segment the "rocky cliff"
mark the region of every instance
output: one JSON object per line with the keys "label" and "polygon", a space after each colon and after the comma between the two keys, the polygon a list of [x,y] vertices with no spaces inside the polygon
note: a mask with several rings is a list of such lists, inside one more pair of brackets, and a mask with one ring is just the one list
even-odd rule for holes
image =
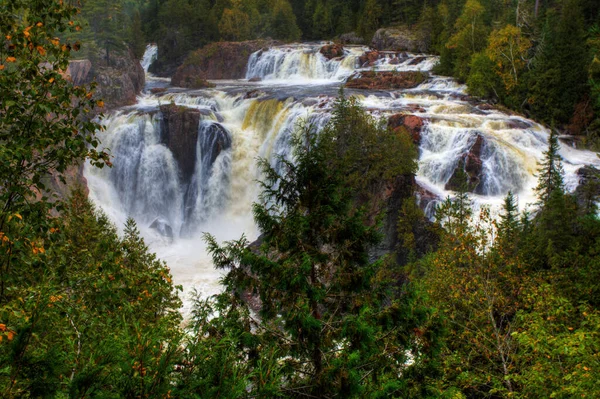
{"label": "rocky cliff", "polygon": [[104,111],[135,104],[137,95],[141,92],[145,84],[145,73],[139,62],[135,57],[131,51],[127,51],[122,54],[112,56],[108,64],[102,56],[94,57],[94,60],[75,60],[71,61],[67,70],[67,76],[72,80],[75,85],[79,85],[88,84],[94,81],[98,84],[96,90],[96,97],[103,100],[105,105]]}
{"label": "rocky cliff", "polygon": [[400,27],[396,28],[385,28],[377,30],[371,42],[372,47],[378,50],[400,51],[421,52],[427,52],[428,48],[425,42],[419,38],[415,31],[404,27]]}
{"label": "rocky cliff", "polygon": [[256,40],[255,41],[235,42],[223,42],[213,43],[193,52],[188,56],[183,65],[179,67],[172,78],[172,85],[180,87],[193,88],[197,87],[197,82],[201,82],[209,79],[240,79],[245,78],[248,59],[251,54],[261,49],[279,44],[276,41]]}

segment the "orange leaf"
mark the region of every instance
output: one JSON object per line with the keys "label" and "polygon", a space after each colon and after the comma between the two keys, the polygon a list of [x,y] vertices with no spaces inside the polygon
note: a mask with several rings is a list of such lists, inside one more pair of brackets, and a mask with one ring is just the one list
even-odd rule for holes
{"label": "orange leaf", "polygon": [[4,70],[5,66],[1,64],[0,65],[0,70]]}
{"label": "orange leaf", "polygon": [[11,341],[12,341],[12,340],[14,337],[14,332],[10,331],[8,331],[7,336],[8,340]]}
{"label": "orange leaf", "polygon": [[36,48],[40,55],[44,56],[46,54],[46,50],[41,46],[37,46]]}
{"label": "orange leaf", "polygon": [[6,331],[6,325],[4,324],[0,324],[0,331]]}
{"label": "orange leaf", "polygon": [[35,25],[38,27],[42,27],[43,25],[43,23],[39,22]]}
{"label": "orange leaf", "polygon": [[16,62],[16,58],[11,56],[12,57],[7,57],[6,62],[7,62],[11,63]]}
{"label": "orange leaf", "polygon": [[98,107],[102,107],[100,108],[104,107],[105,104],[104,103],[102,100],[101,100],[97,101],[97,103]]}

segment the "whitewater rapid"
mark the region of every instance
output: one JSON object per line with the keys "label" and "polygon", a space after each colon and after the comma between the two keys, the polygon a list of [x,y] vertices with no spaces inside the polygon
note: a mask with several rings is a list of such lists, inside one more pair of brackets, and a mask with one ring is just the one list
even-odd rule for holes
{"label": "whitewater rapid", "polygon": [[[218,293],[221,273],[213,268],[202,237],[206,231],[221,241],[238,239],[243,233],[252,242],[259,234],[252,218],[252,205],[259,195],[257,157],[266,158],[277,168],[277,156],[290,157],[289,138],[300,120],[308,120],[320,128],[326,125],[341,83],[353,73],[363,70],[431,71],[438,58],[403,53],[400,62],[396,53],[384,56],[371,66],[360,65],[359,60],[366,48],[350,47],[342,59],[327,60],[319,51],[320,44],[303,44],[277,47],[250,55],[245,81],[216,81],[216,89],[188,90],[171,88],[164,93],[154,95],[146,92],[139,97],[137,105],[114,112],[104,120],[105,130],[98,133],[102,144],[112,152],[114,166],[110,169],[97,169],[87,165],[85,171],[92,199],[120,229],[128,217],[134,217],[151,249],[171,267],[175,283],[183,286],[184,314],[189,311],[189,293],[196,290],[203,298]],[[477,193],[471,196],[476,208],[487,204],[496,210],[509,190],[517,194],[521,209],[534,201],[535,173],[547,147],[548,132],[543,126],[524,118],[477,106],[466,99],[465,87],[448,78],[433,75],[416,89],[387,91],[347,91],[346,95],[355,95],[363,106],[376,117],[388,117],[396,113],[414,114],[426,121],[421,140],[417,183],[431,195],[441,199],[454,194],[444,188],[457,166],[479,137],[484,138],[481,153],[483,176]],[[162,142],[160,105],[174,104],[200,111],[195,170],[189,182],[185,182],[172,153]],[[578,183],[577,169],[585,165],[600,165],[597,154],[562,145],[560,153],[564,160],[565,178],[568,190],[574,190]],[[156,46],[149,46],[142,62],[146,72],[156,55]],[[149,87],[159,81],[149,75]],[[430,215],[435,205],[434,200],[427,207]],[[260,78],[260,82],[248,82],[253,78]]]}

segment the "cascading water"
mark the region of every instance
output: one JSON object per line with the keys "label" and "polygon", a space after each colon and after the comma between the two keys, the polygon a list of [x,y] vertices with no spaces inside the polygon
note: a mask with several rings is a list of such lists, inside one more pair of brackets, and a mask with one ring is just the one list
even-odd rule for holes
{"label": "cascading water", "polygon": [[144,55],[141,61],[141,64],[145,72],[148,73],[149,68],[152,63],[157,60],[158,54],[158,49],[157,45],[153,44],[148,44],[145,51]]}
{"label": "cascading water", "polygon": [[[299,121],[303,120],[320,130],[331,117],[332,100],[337,94],[340,78],[362,69],[357,60],[364,49],[352,48],[342,60],[328,60],[319,53],[316,44],[278,47],[252,54],[249,60],[247,78],[260,77],[264,81],[258,84],[223,82],[216,89],[191,92],[169,92],[159,95],[143,95],[136,106],[114,114],[104,121],[106,128],[99,136],[104,146],[112,151],[114,168],[101,170],[87,166],[85,171],[92,198],[118,226],[123,226],[127,217],[134,217],[153,251],[171,266],[176,283],[184,286],[185,294],[195,288],[204,296],[219,292],[219,276],[204,248],[200,233],[209,232],[221,240],[238,239],[243,232],[251,239],[257,238],[257,230],[252,218],[252,203],[259,198],[257,156],[269,159],[273,167],[280,168],[279,157],[291,158],[290,138]],[[415,89],[401,91],[356,93],[361,104],[378,118],[400,112],[414,114],[426,121],[421,136],[418,181],[429,197],[443,198],[454,193],[446,188],[457,166],[468,158],[474,147],[478,147],[482,175],[472,197],[476,206],[486,204],[498,206],[509,189],[519,196],[521,206],[534,200],[535,173],[546,149],[548,133],[543,127],[531,121],[495,111],[483,110],[464,100],[464,87],[449,78],[433,76]],[[200,113],[193,172],[186,180],[171,148],[165,144],[161,105],[172,104]],[[410,54],[396,54],[382,59],[368,69],[429,70],[437,59]],[[576,171],[585,164],[600,164],[596,154],[563,146],[560,153],[564,158],[567,187],[572,190],[578,183]],[[429,198],[426,211],[432,213],[436,201]],[[156,47],[149,46],[145,59],[152,59]],[[281,85],[281,79],[288,79],[287,85]]]}
{"label": "cascading water", "polygon": [[365,50],[361,48],[354,48],[346,51],[343,58],[330,60],[318,51],[323,45],[307,45],[295,46],[285,46],[257,51],[251,55],[248,63],[246,79],[258,78],[265,80],[285,80],[289,81],[308,80],[340,80],[346,77],[356,69],[358,58]]}

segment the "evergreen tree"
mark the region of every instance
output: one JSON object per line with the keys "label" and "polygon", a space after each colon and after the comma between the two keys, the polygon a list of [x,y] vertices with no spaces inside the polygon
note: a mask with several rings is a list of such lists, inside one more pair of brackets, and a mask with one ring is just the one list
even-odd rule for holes
{"label": "evergreen tree", "polygon": [[288,0],[275,0],[270,17],[270,33],[272,37],[286,41],[295,41],[300,39],[301,32],[297,25],[295,16]]}
{"label": "evergreen tree", "polygon": [[377,0],[366,0],[363,8],[360,14],[360,19],[358,29],[359,34],[364,37],[369,43],[375,32],[380,26],[380,21],[383,14],[382,8]]}
{"label": "evergreen tree", "polygon": [[467,80],[469,73],[469,68],[472,56],[486,47],[487,33],[483,18],[485,10],[483,6],[476,0],[468,0],[465,4],[461,15],[456,22],[455,28],[456,32],[448,41],[447,47],[455,52],[456,56],[455,69],[455,76],[462,80]]}
{"label": "evergreen tree", "polygon": [[538,184],[535,190],[538,197],[538,204],[543,207],[547,204],[551,196],[555,193],[562,195],[564,194],[563,177],[563,169],[560,155],[559,154],[560,147],[555,129],[552,129],[548,140],[548,149],[544,153],[544,159],[538,171]]}
{"label": "evergreen tree", "polygon": [[[280,157],[281,167],[275,171],[266,160],[261,162],[265,178],[261,203],[254,206],[255,218],[262,232],[260,248],[252,250],[244,240],[220,248],[211,237],[209,244],[216,266],[227,270],[225,296],[231,304],[226,313],[237,312],[243,305],[243,296],[250,294],[260,298],[259,338],[268,354],[275,347],[283,365],[281,378],[285,381],[286,396],[343,397],[385,397],[393,394],[403,396],[423,394],[429,387],[415,383],[421,372],[435,366],[430,357],[437,349],[434,330],[424,332],[428,312],[415,303],[415,293],[408,287],[397,288],[392,268],[384,267],[384,260],[370,261],[369,249],[379,241],[377,226],[367,226],[364,210],[356,207],[346,179],[351,173],[331,165],[342,134],[335,127],[317,135],[310,125],[305,125],[293,138],[294,163]],[[407,350],[415,357],[415,364],[407,366]],[[415,331],[419,331],[420,338],[415,340]]]}

